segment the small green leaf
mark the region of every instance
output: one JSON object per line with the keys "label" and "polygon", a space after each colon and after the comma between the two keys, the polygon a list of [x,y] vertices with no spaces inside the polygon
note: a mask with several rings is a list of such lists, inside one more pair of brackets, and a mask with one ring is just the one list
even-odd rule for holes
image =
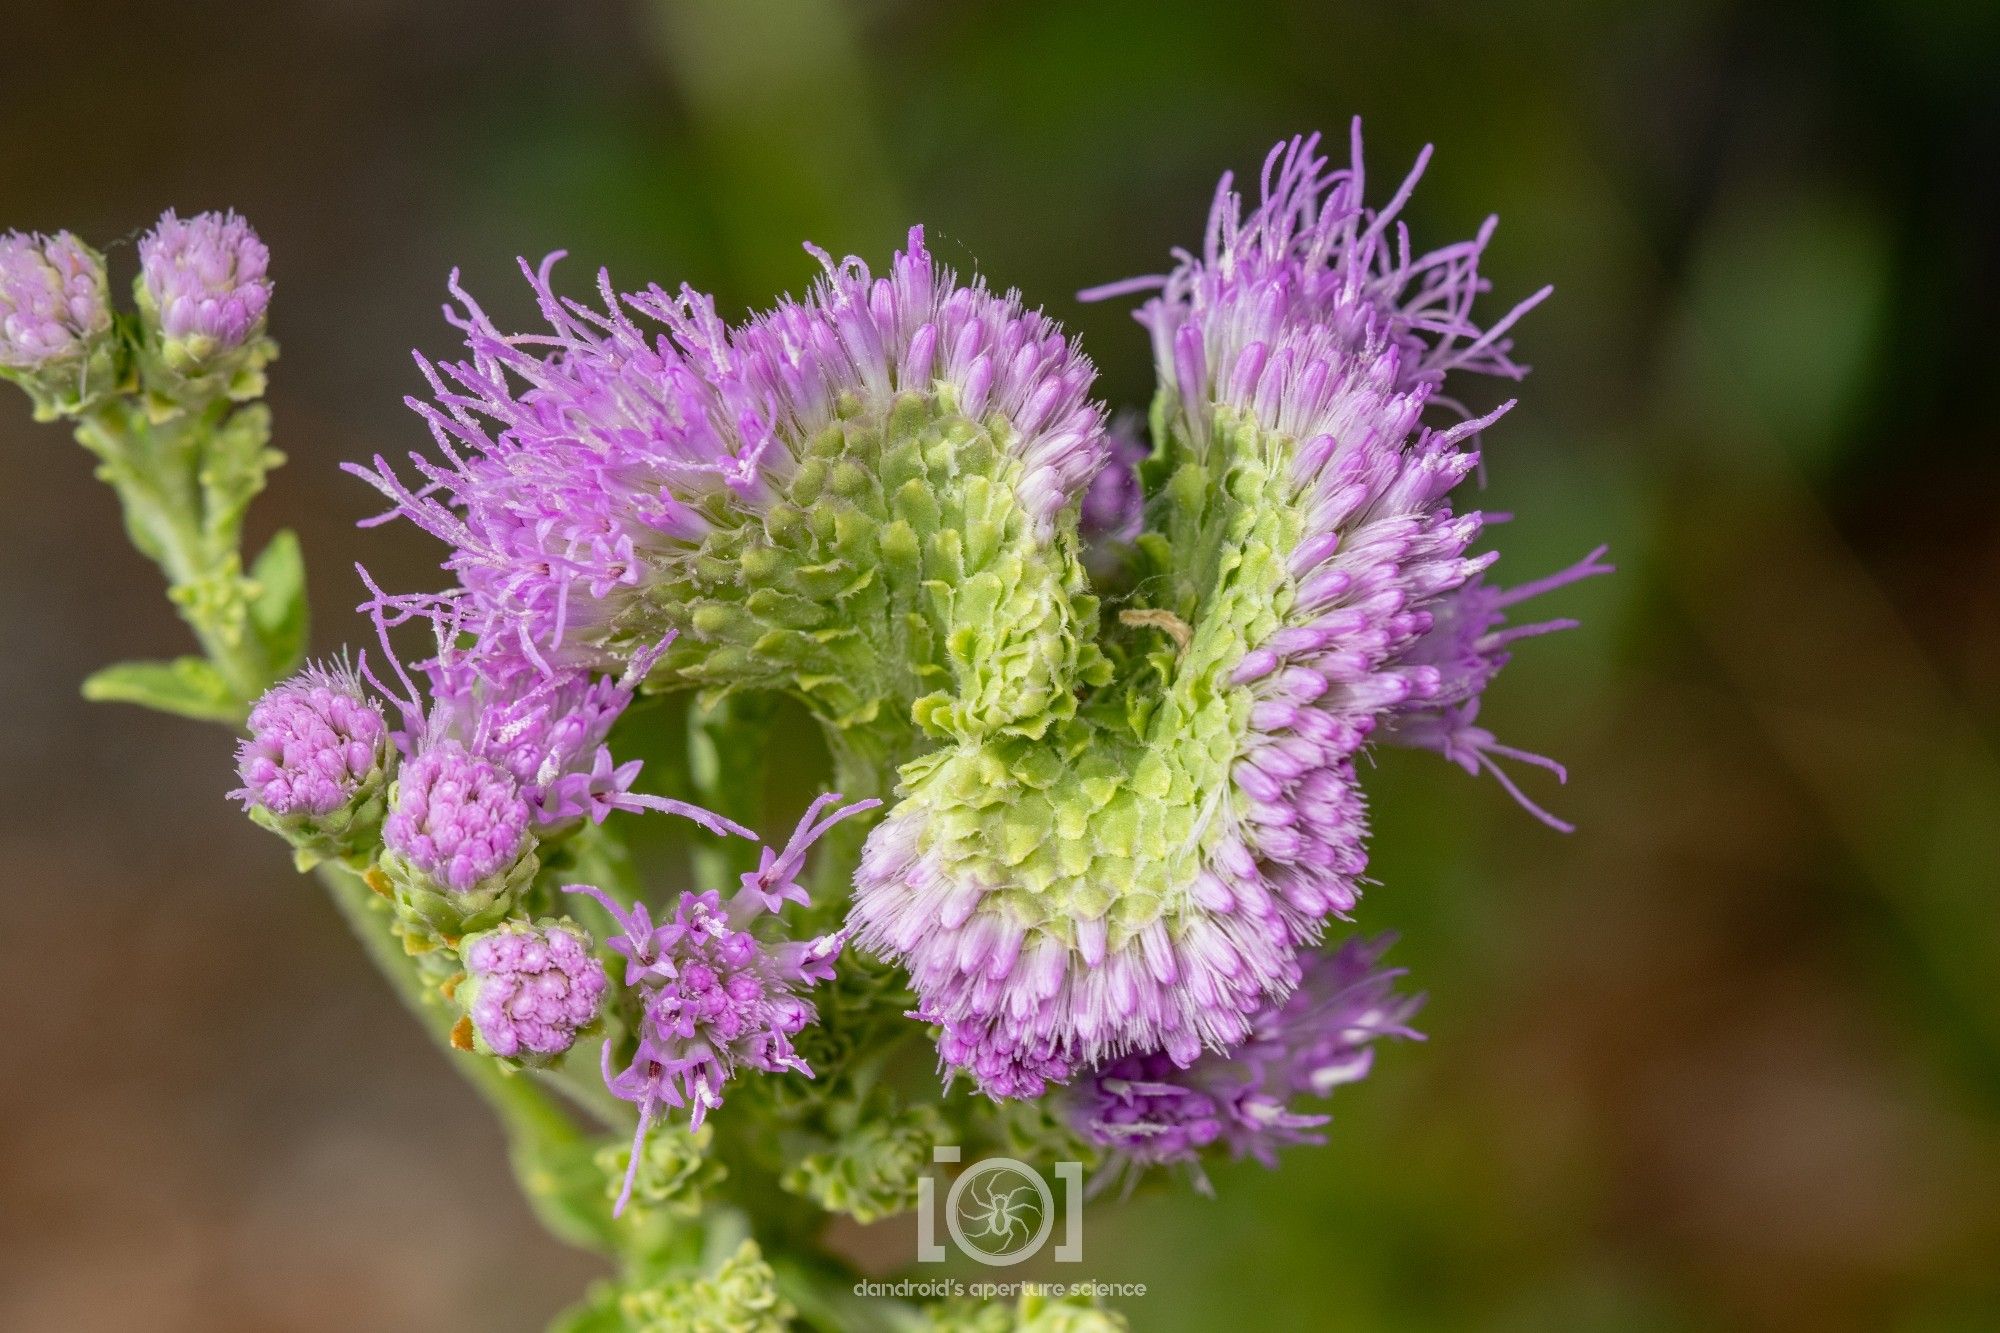
{"label": "small green leaf", "polygon": [[250,573],[257,590],[250,611],[259,636],[265,646],[273,679],[290,675],[303,662],[308,632],[308,607],[302,551],[296,534],[289,529],[278,532],[257,558]]}
{"label": "small green leaf", "polygon": [[116,664],[98,671],[83,682],[82,695],[94,702],[124,702],[199,720],[234,721],[242,716],[243,704],[233,694],[216,669],[204,658],[184,657],[171,662],[131,662]]}

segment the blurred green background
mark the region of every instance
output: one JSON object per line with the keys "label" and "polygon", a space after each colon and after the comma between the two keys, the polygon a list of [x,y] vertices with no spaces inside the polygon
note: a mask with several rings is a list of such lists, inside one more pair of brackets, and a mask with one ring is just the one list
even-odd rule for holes
{"label": "blurred green background", "polygon": [[[1581,828],[1563,839],[1431,756],[1384,755],[1374,779],[1378,883],[1361,910],[1430,993],[1428,1046],[1386,1050],[1373,1080],[1337,1100],[1331,1146],[1216,1175],[1218,1202],[1166,1191],[1089,1212],[1087,1275],[1151,1288],[1124,1305],[1138,1329],[1986,1329],[2000,1326],[2000,479],[1993,429],[2000,10],[1988,3],[1168,2],[305,0],[256,4],[13,1],[0,22],[0,225],[76,229],[132,271],[132,240],[162,207],[243,209],[275,251],[278,443],[292,456],[258,515],[305,533],[323,649],[355,636],[356,558],[402,588],[434,583],[437,552],[408,530],[354,531],[371,498],[336,462],[418,445],[408,347],[449,348],[436,308],[455,264],[504,324],[530,314],[512,257],[570,249],[574,284],[605,263],[624,284],[695,282],[735,312],[808,280],[800,239],[882,260],[919,219],[941,258],[1022,289],[1083,336],[1113,403],[1143,403],[1151,367],[1126,305],[1079,307],[1078,287],[1162,267],[1170,245],[1196,243],[1217,173],[1252,171],[1276,138],[1365,116],[1378,201],[1426,141],[1439,155],[1408,213],[1421,243],[1455,240],[1497,210],[1491,314],[1548,280],[1558,294],[1521,329],[1525,401],[1490,437],[1491,506],[1514,512],[1502,574],[1530,578],[1609,540],[1621,573],[1549,599],[1586,628],[1527,646],[1486,707],[1502,738],[1569,761],[1568,789],[1531,788]],[[106,660],[178,652],[181,634],[78,450],[10,402],[0,417],[0,668],[7,1062],[0,1084],[0,1327],[26,1330],[535,1329],[596,1271],[539,1234],[510,1191],[495,1130],[377,983],[316,890],[226,805],[228,745],[208,729],[78,701],[75,682]],[[895,1233],[847,1238],[861,1254],[906,1255]]]}

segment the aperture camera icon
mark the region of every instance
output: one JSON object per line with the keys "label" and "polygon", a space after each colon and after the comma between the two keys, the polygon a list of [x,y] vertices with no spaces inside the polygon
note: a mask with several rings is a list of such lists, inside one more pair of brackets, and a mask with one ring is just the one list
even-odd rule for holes
{"label": "aperture camera icon", "polygon": [[[942,1210],[938,1206],[936,1180],[928,1175],[919,1182],[919,1262],[938,1262],[946,1258],[946,1248],[938,1236],[938,1217],[941,1210],[945,1228],[959,1252],[987,1266],[1002,1267],[1018,1263],[1039,1252],[1055,1230],[1058,1211],[1063,1215],[1062,1235],[1053,1252],[1054,1262],[1082,1261],[1082,1163],[1057,1162],[1054,1175],[1063,1186],[1060,1205],[1046,1178],[1032,1166],[1010,1156],[979,1159],[959,1174],[945,1194]],[[957,1163],[961,1149],[948,1145],[933,1148],[934,1163]]]}

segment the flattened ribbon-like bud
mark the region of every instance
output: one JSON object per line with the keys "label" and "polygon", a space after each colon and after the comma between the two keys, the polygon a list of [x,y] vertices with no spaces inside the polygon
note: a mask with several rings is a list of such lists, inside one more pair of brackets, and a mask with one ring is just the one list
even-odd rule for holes
{"label": "flattened ribbon-like bud", "polygon": [[417,524],[450,544],[464,627],[552,670],[579,665],[615,671],[673,629],[682,636],[658,671],[694,683],[791,691],[837,728],[880,726],[895,753],[913,752],[917,726],[952,737],[1040,727],[1073,705],[1074,684],[1093,670],[1092,616],[1067,512],[1106,456],[1102,409],[1087,396],[1094,369],[1049,319],[934,264],[918,228],[884,276],[821,256],[824,272],[810,294],[729,328],[703,294],[654,289],[621,298],[602,278],[603,310],[561,300],[549,288],[549,265],[530,275],[554,334],[503,335],[464,297],[469,360],[427,368],[436,401],[421,404],[444,459],[412,458],[413,483],[383,460],[357,471]]}
{"label": "flattened ribbon-like bud", "polygon": [[394,759],[388,724],[379,706],[365,695],[360,677],[344,663],[313,666],[266,692],[250,710],[247,735],[238,748],[237,767],[243,786],[229,795],[242,801],[254,821],[286,838],[297,850],[302,865],[359,854],[372,839],[384,813],[386,785]]}
{"label": "flattened ribbon-like bud", "polygon": [[11,231],[0,236],[0,377],[18,383],[34,400],[38,420],[73,414],[116,385],[117,358],[104,258],[67,231],[48,236]]}
{"label": "flattened ribbon-like bud", "polygon": [[1332,173],[1309,140],[1279,147],[1266,168],[1263,204],[1246,218],[1224,179],[1204,252],[1164,278],[1140,317],[1154,333],[1163,384],[1152,415],[1154,492],[1135,582],[1155,604],[1125,611],[1119,685],[1046,737],[1002,736],[945,749],[903,768],[903,800],[870,837],[858,878],[852,919],[857,945],[907,965],[947,1067],[966,1070],[991,1096],[1025,1096],[1122,1056],[1158,1054],[1177,1067],[1251,1039],[1256,1022],[1300,983],[1302,950],[1355,905],[1366,860],[1366,815],[1354,758],[1390,715],[1440,698],[1446,674],[1414,651],[1441,603],[1493,561],[1469,551],[1483,516],[1455,513],[1449,496],[1478,463],[1469,442],[1499,414],[1434,430],[1423,419],[1451,369],[1517,374],[1502,336],[1522,308],[1483,334],[1468,323],[1481,238],[1414,261],[1389,227],[1407,188],[1378,214],[1360,205],[1360,169]]}

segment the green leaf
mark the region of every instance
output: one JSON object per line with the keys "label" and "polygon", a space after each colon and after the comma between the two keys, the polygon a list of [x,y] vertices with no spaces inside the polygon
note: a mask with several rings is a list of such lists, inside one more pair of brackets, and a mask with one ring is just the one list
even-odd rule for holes
{"label": "green leaf", "polygon": [[185,656],[172,662],[131,662],[116,664],[98,671],[83,682],[82,695],[93,702],[124,702],[199,720],[234,721],[242,716],[243,702],[236,698],[217,670],[206,659]]}
{"label": "green leaf", "polygon": [[309,621],[304,567],[300,543],[295,533],[288,529],[277,532],[255,561],[250,574],[256,589],[250,612],[259,636],[266,649],[273,680],[289,675],[301,665],[305,653]]}

